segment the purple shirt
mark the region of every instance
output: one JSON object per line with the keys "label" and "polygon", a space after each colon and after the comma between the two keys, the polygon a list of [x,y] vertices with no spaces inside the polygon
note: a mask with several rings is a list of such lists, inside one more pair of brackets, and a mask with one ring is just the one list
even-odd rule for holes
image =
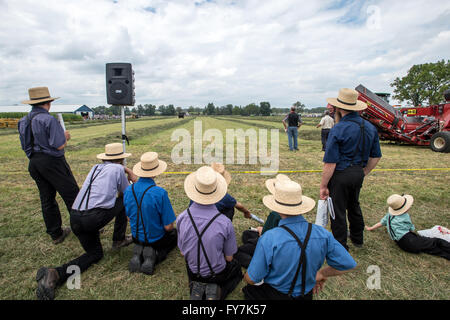
{"label": "purple shirt", "polygon": [[[72,209],[83,211],[95,208],[100,208],[109,209],[114,207],[118,191],[119,192],[123,193],[129,184],[128,180],[125,174],[124,167],[119,164],[108,162],[104,162],[93,167],[87,177],[73,204]],[[95,168],[97,168],[94,175],[95,179],[92,184],[87,209],[86,206],[88,195],[84,196],[88,187]]]}
{"label": "purple shirt", "polygon": [[[223,271],[226,265],[225,256],[233,256],[237,251],[237,246],[234,229],[230,219],[221,214],[214,221],[203,234],[202,239],[208,258],[215,273],[219,273]],[[195,274],[197,273],[197,252],[198,238],[190,219],[186,209],[184,212],[179,215],[176,221],[178,233],[178,247],[185,258],[191,271]],[[208,205],[201,205],[194,202],[189,209],[199,232],[201,233],[208,222],[219,212],[214,204]],[[204,255],[202,249],[200,249],[200,276],[207,277],[211,274]]]}
{"label": "purple shirt", "polygon": [[[60,150],[56,149],[63,145],[66,141],[63,129],[57,119],[50,114],[46,109],[38,107],[33,107],[29,114],[18,122],[18,129],[22,148],[29,158],[31,156],[31,152],[41,152],[56,157],[60,157],[64,155],[64,149]],[[28,122],[28,117],[32,117],[32,130],[34,138],[34,151],[31,150],[31,137]]]}

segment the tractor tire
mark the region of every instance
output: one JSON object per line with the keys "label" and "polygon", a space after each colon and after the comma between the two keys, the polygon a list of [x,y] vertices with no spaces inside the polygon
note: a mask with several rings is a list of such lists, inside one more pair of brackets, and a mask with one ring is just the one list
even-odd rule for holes
{"label": "tractor tire", "polygon": [[442,152],[446,153],[450,152],[450,132],[443,131],[437,133],[433,135],[430,141],[430,146],[433,151],[438,152]]}

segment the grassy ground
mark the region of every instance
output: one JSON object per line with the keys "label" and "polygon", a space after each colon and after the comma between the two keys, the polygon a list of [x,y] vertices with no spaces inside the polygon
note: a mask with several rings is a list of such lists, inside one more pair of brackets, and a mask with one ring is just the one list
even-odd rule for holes
{"label": "grassy ground", "polygon": [[[15,132],[0,135],[0,299],[35,299],[35,273],[40,266],[57,266],[83,253],[75,235],[70,235],[63,244],[54,247],[45,231],[37,189],[27,170],[28,161],[20,147],[19,139]],[[346,276],[329,279],[324,290],[315,299],[449,299],[450,276],[448,272],[449,263],[445,259],[423,254],[415,255],[402,252],[389,237],[384,228],[370,233],[365,231],[365,246],[361,250],[350,245],[350,252],[358,263],[358,269]],[[57,299],[188,299],[187,279],[184,260],[177,249],[170,253],[167,260],[158,266],[154,275],[130,274],[127,269],[128,262],[132,255],[131,246],[116,252],[111,251],[112,223],[101,236],[106,256],[82,275],[81,290],[70,290],[63,286],[57,292]],[[449,171],[375,171],[365,180],[360,199],[366,224],[371,225],[379,221],[386,211],[386,198],[393,193],[409,193],[415,197],[415,203],[410,213],[417,230],[426,229],[438,224],[450,226],[450,197],[448,191]],[[185,128],[193,134],[193,118],[184,119],[168,118],[127,122],[127,133],[131,140],[127,151],[133,154],[128,160],[128,168],[136,163],[143,152],[156,150],[162,159],[168,162],[168,172],[195,170],[199,165],[175,165],[170,158],[172,148],[176,143],[169,140],[175,128]],[[72,138],[66,150],[66,157],[80,186],[91,167],[97,162],[95,154],[103,152],[105,143],[120,141],[120,122],[98,126],[86,127],[69,126]],[[307,124],[301,127],[299,134],[299,152],[289,152],[286,135],[280,129],[280,170],[298,170],[321,169],[323,155],[321,151],[320,130],[314,127],[314,121],[308,119]],[[383,158],[379,164],[378,169],[425,168],[439,168],[450,167],[450,154],[433,153],[429,148],[404,146],[382,143]],[[254,213],[263,218],[270,212],[263,206],[261,198],[268,193],[264,186],[265,176],[257,174],[234,174],[228,191]],[[256,129],[263,128],[283,128],[278,119],[220,117],[216,118],[198,117],[202,122],[204,131],[210,128],[218,129],[225,133],[228,128]],[[185,209],[188,202],[183,189],[184,175],[166,174],[156,178],[157,183],[167,190],[177,216]],[[290,177],[302,185],[304,194],[317,199],[321,173],[290,173]],[[365,282],[371,274],[366,271],[371,264],[379,266],[381,273],[381,290],[369,290]],[[241,212],[237,212],[233,221],[239,244],[241,232],[258,223],[244,218]],[[261,165],[227,165],[229,171],[259,170]],[[234,299],[243,299],[242,282],[229,298]],[[61,200],[58,196],[64,224],[69,225],[68,214]],[[315,212],[305,214],[308,220],[314,222]],[[204,142],[203,147],[210,143]]]}

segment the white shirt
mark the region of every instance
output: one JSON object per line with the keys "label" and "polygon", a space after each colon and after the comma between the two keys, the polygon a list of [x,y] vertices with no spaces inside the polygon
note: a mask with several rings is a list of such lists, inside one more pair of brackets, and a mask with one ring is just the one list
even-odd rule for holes
{"label": "white shirt", "polygon": [[332,118],[328,115],[327,115],[323,117],[322,118],[320,122],[320,126],[321,124],[322,129],[331,129],[334,125],[334,119]]}

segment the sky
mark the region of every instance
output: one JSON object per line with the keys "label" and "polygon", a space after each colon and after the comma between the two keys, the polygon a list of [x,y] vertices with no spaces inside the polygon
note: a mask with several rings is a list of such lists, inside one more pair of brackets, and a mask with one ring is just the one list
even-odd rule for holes
{"label": "sky", "polygon": [[[176,0],[172,1],[150,0],[0,0],[0,105],[15,105],[28,98],[28,87],[47,86],[52,96],[62,97],[55,104],[85,104],[91,107],[106,104],[105,64],[112,62],[131,62],[135,72],[136,104],[171,104],[182,107],[204,107],[211,101],[218,107],[226,104],[241,105],[269,101],[272,107],[288,107],[299,100],[309,108],[325,106],[327,97],[336,97],[340,87],[354,88],[361,83],[374,92],[392,92],[390,85],[396,77],[405,76],[411,65],[450,59],[450,1],[430,0],[395,1],[391,0],[370,1],[230,0]],[[391,104],[399,103],[391,98]]]}

